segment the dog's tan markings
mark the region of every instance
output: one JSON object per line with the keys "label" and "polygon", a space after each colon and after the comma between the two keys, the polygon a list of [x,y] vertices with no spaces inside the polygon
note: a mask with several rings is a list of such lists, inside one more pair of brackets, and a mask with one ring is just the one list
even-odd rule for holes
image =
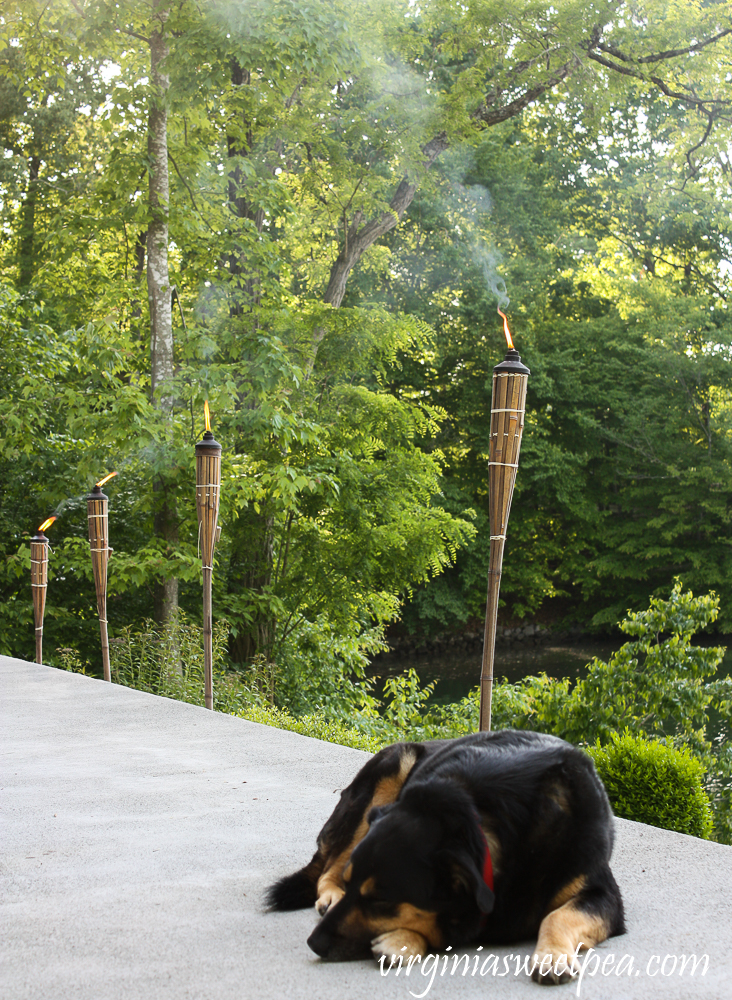
{"label": "dog's tan markings", "polygon": [[[389,929],[390,919],[378,920],[371,920],[359,905],[354,905],[344,916],[338,924],[337,931],[339,935],[348,939],[362,940],[366,939],[370,940]],[[380,927],[383,922],[384,926]]]}
{"label": "dog's tan markings", "polygon": [[586,886],[586,876],[580,875],[569,883],[561,890],[557,893],[548,906],[548,913],[561,907],[580,892]]}
{"label": "dog's tan markings", "polygon": [[442,934],[438,926],[436,912],[423,910],[410,904],[395,904],[395,913],[390,916],[386,915],[372,916],[360,913],[353,923],[358,923],[361,930],[367,929],[372,939],[391,933],[401,932],[417,934],[434,947],[439,947],[443,942]]}
{"label": "dog's tan markings", "polygon": [[352,939],[362,939],[367,938],[373,942],[377,940],[386,940],[387,936],[394,934],[406,935],[410,934],[419,938],[428,945],[438,949],[445,942],[437,923],[437,913],[420,909],[410,904],[394,904],[392,914],[371,915],[357,904],[345,914],[337,929],[339,935]]}
{"label": "dog's tan markings", "polygon": [[550,985],[566,982],[580,971],[575,955],[578,948],[585,949],[593,947],[608,937],[609,929],[605,920],[598,916],[584,912],[578,908],[577,899],[573,898],[547,915],[541,923],[534,960],[533,979],[540,983]]}
{"label": "dog's tan markings", "polygon": [[317,912],[320,916],[324,916],[328,909],[338,903],[345,893],[343,889],[335,885],[329,884],[322,884],[322,879],[319,880],[317,889],[318,895],[315,906]]}
{"label": "dog's tan markings", "polygon": [[373,877],[366,879],[360,887],[359,891],[362,896],[368,896],[373,894],[375,887],[375,881]]}
{"label": "dog's tan markings", "polygon": [[344,882],[347,883],[350,881],[352,874],[352,865],[349,859],[349,861],[345,867],[343,871],[342,877]]}
{"label": "dog's tan markings", "polygon": [[429,946],[424,937],[413,931],[402,929],[398,929],[379,935],[371,941],[371,947],[374,958],[378,961],[383,955],[387,961],[396,963],[400,957],[405,961],[418,956],[423,956],[427,953]]}
{"label": "dog's tan markings", "polygon": [[338,902],[343,896],[345,892],[345,871],[348,865],[352,848],[350,847],[345,851],[341,852],[327,867],[318,880],[317,887],[317,897],[315,908],[319,915],[323,916],[331,906]]}
{"label": "dog's tan markings", "polygon": [[366,811],[366,815],[371,808],[392,803],[396,800],[403,785],[416,762],[417,756],[415,749],[410,748],[405,750],[400,760],[399,769],[395,774],[386,777],[377,783],[370,805]]}
{"label": "dog's tan markings", "polygon": [[395,801],[406,779],[417,761],[417,752],[409,747],[402,754],[397,772],[381,779],[376,785],[373,795],[362,816],[351,843],[332,860],[328,860],[317,884],[316,910],[321,916],[344,896],[344,870],[354,849],[367,833],[369,826],[366,818],[372,808],[389,804]]}
{"label": "dog's tan markings", "polygon": [[401,904],[395,918],[398,928],[419,934],[435,947],[439,947],[442,943],[442,934],[438,926],[436,912],[423,910],[410,904]]}

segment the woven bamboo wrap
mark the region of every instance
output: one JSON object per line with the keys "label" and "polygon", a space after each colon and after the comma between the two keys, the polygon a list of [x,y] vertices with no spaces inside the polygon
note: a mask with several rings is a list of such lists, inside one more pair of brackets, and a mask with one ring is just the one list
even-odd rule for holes
{"label": "woven bamboo wrap", "polygon": [[515,483],[524,422],[524,416],[528,376],[521,374],[500,372],[493,375],[493,383],[489,458],[490,512],[490,524],[491,538],[505,537]]}
{"label": "woven bamboo wrap", "polygon": [[101,621],[106,621],[107,583],[107,571],[109,555],[108,518],[108,499],[105,495],[101,494],[90,494],[87,499],[89,538],[99,617]]}
{"label": "woven bamboo wrap", "polygon": [[204,568],[212,568],[219,506],[221,470],[221,452],[211,448],[202,449],[196,453],[196,500],[199,525],[199,537],[200,551]]}
{"label": "woven bamboo wrap", "polygon": [[36,663],[42,663],[42,639],[47,587],[48,553],[48,538],[35,536],[31,541],[31,581],[34,611],[36,646]]}
{"label": "woven bamboo wrap", "polygon": [[520,453],[528,378],[526,374],[510,372],[493,372],[490,445],[489,449],[490,547],[488,587],[481,681],[480,730],[490,730],[494,656],[499,596],[504,546]]}
{"label": "woven bamboo wrap", "polygon": [[206,432],[203,441],[196,446],[196,500],[199,525],[199,544],[202,561],[203,581],[204,680],[204,701],[205,707],[212,710],[214,706],[213,692],[212,649],[212,581],[213,557],[217,536],[217,523],[219,506],[221,471],[221,447],[214,440],[210,432]]}
{"label": "woven bamboo wrap", "polygon": [[87,496],[88,526],[90,545],[100,627],[103,673],[104,681],[111,681],[111,674],[109,654],[107,613],[107,585],[108,563],[110,551],[108,529],[108,497],[96,488],[93,492]]}

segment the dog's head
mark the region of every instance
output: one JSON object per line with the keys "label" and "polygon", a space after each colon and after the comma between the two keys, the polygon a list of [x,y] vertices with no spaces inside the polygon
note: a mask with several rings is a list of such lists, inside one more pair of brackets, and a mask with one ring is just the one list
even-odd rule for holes
{"label": "dog's head", "polygon": [[369,831],[357,846],[344,871],[345,895],[329,909],[307,942],[319,956],[338,960],[367,955],[373,941],[390,932],[403,931],[421,936],[429,948],[440,948],[448,938],[455,943],[470,940],[479,928],[481,915],[492,911],[494,897],[481,875],[486,846],[471,799],[462,789],[444,780],[406,786],[397,803],[372,809],[368,817]]}

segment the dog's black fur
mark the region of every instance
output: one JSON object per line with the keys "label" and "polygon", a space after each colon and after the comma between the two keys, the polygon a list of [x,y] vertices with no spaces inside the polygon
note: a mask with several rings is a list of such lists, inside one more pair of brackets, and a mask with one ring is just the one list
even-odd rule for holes
{"label": "dog's black fur", "polygon": [[[588,755],[555,737],[522,731],[497,731],[452,740],[394,744],[371,758],[341,795],[339,803],[319,835],[317,852],[305,868],[275,883],[267,893],[270,908],[287,911],[315,904],[323,918],[307,942],[321,957],[333,958],[357,957],[370,949],[374,956],[409,956],[480,941],[506,943],[538,936],[534,978],[543,983],[564,982],[576,971],[576,951],[624,931],[623,903],[609,864],[613,841],[613,819],[606,793]],[[494,892],[489,889],[481,876],[488,842],[494,866]]]}

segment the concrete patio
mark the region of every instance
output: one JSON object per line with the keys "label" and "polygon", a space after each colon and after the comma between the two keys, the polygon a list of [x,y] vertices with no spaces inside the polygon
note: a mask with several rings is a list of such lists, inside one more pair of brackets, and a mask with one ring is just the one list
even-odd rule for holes
{"label": "concrete patio", "polygon": [[[528,956],[532,943],[472,952],[468,974],[423,970],[382,977],[374,963],[323,964],[306,947],[314,913],[268,914],[262,908],[262,891],[273,879],[302,865],[312,854],[316,832],[335,804],[336,797],[367,757],[363,753],[31,663],[0,656],[2,706],[0,719],[2,896],[0,995],[6,1000],[229,1000],[317,997],[322,1000],[410,997],[546,996],[510,961],[506,975],[503,956]],[[582,981],[556,988],[556,997],[635,1000],[729,1000],[732,995],[732,848],[620,820],[613,868],[625,899],[629,933],[605,943],[588,959]],[[704,960],[680,974],[682,955]],[[500,957],[497,969],[484,959],[492,952]]]}

